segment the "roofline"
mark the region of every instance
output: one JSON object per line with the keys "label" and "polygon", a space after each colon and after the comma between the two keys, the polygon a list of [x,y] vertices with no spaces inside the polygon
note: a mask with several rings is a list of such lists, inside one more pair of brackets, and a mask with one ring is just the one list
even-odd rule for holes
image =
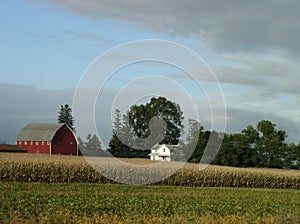
{"label": "roofline", "polygon": [[[77,150],[76,148],[77,154],[78,157],[79,153],[79,142],[75,133],[70,127],[68,127],[70,126],[65,123],[60,123],[63,124],[64,124],[59,130],[63,127],[65,126],[70,130],[73,135],[75,139],[77,144],[76,143],[77,146]],[[55,136],[54,134],[54,136],[53,139]]]}

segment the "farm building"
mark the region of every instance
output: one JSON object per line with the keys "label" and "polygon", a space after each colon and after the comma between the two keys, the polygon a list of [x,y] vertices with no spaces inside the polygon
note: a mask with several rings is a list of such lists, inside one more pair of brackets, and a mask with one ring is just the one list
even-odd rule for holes
{"label": "farm building", "polygon": [[171,153],[176,147],[176,145],[160,144],[155,144],[151,149],[151,153],[149,154],[150,158],[150,160],[163,161],[171,161]]}
{"label": "farm building", "polygon": [[73,131],[65,124],[61,123],[57,124],[57,123],[53,124],[45,123],[30,123],[21,130],[16,140],[16,145],[20,146],[28,151],[28,153],[54,154],[69,155],[78,155],[78,142],[76,137]]}
{"label": "farm building", "polygon": [[27,153],[27,150],[22,148],[21,146],[14,145],[0,144],[0,152],[4,152],[19,153]]}

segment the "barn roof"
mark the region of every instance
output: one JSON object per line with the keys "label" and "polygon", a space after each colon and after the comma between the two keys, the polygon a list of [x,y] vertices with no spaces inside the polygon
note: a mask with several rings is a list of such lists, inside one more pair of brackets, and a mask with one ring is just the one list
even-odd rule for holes
{"label": "barn roof", "polygon": [[21,130],[16,140],[19,141],[52,141],[57,131],[65,125],[64,123],[30,123]]}

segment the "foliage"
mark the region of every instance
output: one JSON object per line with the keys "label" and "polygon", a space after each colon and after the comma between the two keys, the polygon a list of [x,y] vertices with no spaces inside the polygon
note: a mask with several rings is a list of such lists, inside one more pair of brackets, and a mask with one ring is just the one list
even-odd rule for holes
{"label": "foliage", "polygon": [[108,156],[108,153],[106,152],[102,149],[102,145],[99,139],[95,134],[93,135],[89,133],[86,137],[86,139],[84,142],[79,136],[78,138],[78,142],[79,142],[78,146],[80,154],[80,155],[87,156]]}
{"label": "foliage", "polygon": [[[286,140],[287,136],[284,130],[276,130],[276,125],[266,119],[262,121],[258,122],[256,129],[250,125],[248,126],[239,133],[230,134],[224,133],[223,141],[215,159],[213,160],[213,164],[218,165],[240,167],[262,167],[273,168],[296,169],[300,169],[300,145],[291,144],[287,145]],[[191,155],[188,162],[199,163],[207,146],[208,141],[212,134],[216,135],[217,132],[205,131],[203,126],[197,121],[193,120],[189,120],[189,134],[187,138],[187,142],[182,150],[188,155]]]}
{"label": "foliage", "polygon": [[151,133],[149,125],[151,119],[156,116],[164,120],[166,124],[166,132],[162,141],[157,143],[176,145],[183,129],[182,119],[183,120],[182,112],[179,105],[175,103],[170,101],[163,97],[156,98],[152,98],[147,104],[143,105],[133,105],[130,109],[128,113],[129,124],[138,138],[145,138],[152,134],[156,133]]}
{"label": "foliage", "polygon": [[189,132],[187,138],[187,143],[182,150],[184,152],[185,156],[185,161],[188,161],[194,163],[199,163],[201,158],[202,158],[204,151],[208,142],[209,137],[210,133],[209,131],[204,131],[204,127],[197,121],[193,119],[189,119],[188,123],[189,125]]}
{"label": "foliage", "polygon": [[79,184],[51,184],[8,182],[0,182],[0,223],[7,223],[129,223],[299,223],[300,193],[294,190],[225,188],[197,188],[154,186],[143,186]]}
{"label": "foliage", "polygon": [[[113,134],[109,144],[109,152],[116,157],[141,158],[148,158],[149,150],[152,146],[158,143],[163,143],[176,145],[183,130],[182,120],[183,120],[182,112],[179,105],[170,101],[163,97],[156,98],[152,98],[149,103],[138,105],[134,105],[122,116],[119,110],[116,110]],[[160,121],[166,124],[165,133],[160,133],[160,131],[165,129]],[[150,129],[151,125],[154,129],[154,131]],[[164,134],[164,136],[160,135]]]}
{"label": "foliage", "polygon": [[63,105],[65,106],[61,105],[60,111],[58,113],[58,117],[57,119],[58,123],[64,123],[68,125],[73,131],[75,131],[74,120],[73,116],[72,115],[72,110],[68,104]]}
{"label": "foliage", "polygon": [[259,166],[267,167],[284,168],[285,166],[285,154],[287,151],[287,146],[285,142],[287,136],[286,135],[285,131],[281,130],[277,130],[275,129],[276,125],[269,121],[265,120],[258,122],[257,129],[262,135],[257,144],[259,156],[261,160],[259,164]]}

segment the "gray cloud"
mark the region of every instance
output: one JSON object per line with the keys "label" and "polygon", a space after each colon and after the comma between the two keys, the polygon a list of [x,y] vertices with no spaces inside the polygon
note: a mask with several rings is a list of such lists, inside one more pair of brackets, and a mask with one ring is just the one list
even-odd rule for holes
{"label": "gray cloud", "polygon": [[[20,129],[30,122],[56,122],[57,114],[60,105],[66,103],[72,105],[74,89],[56,90],[51,90],[39,89],[28,86],[0,84],[0,104],[2,105],[0,109],[0,141],[6,141],[13,144]],[[288,110],[295,111],[293,107],[285,107],[290,103],[279,105],[277,109],[282,112],[281,116],[272,108],[276,108],[276,101],[275,106],[271,104],[260,108],[260,110],[256,110],[255,105],[256,100],[255,98],[256,94],[253,94],[253,101],[248,99],[248,102],[239,102],[240,98],[227,98],[227,113],[228,121],[226,131],[231,133],[238,132],[250,124],[255,127],[258,121],[264,119],[268,119],[277,124],[278,129],[286,130],[289,137],[289,141],[299,142],[300,131],[299,126],[300,121],[298,118],[300,114],[293,114]],[[107,89],[102,94],[97,103],[96,108],[96,119],[98,130],[104,143],[106,145],[112,133],[111,126],[110,113],[103,113],[103,107],[110,108],[113,100],[111,96],[119,90],[113,89]],[[206,129],[210,129],[210,124],[209,117],[204,109],[199,109],[201,122],[204,124]],[[87,133],[91,131],[91,127],[86,127],[85,132],[79,134],[84,137]],[[137,89],[129,89],[129,95],[136,94]],[[185,113],[186,120],[189,117]],[[283,111],[284,106],[287,111]],[[243,104],[248,105],[248,107],[244,106]],[[75,123],[76,125],[76,116]]]}
{"label": "gray cloud", "polygon": [[[98,19],[107,19],[120,23],[127,23],[141,30],[165,33],[176,36],[196,38],[203,47],[215,50],[226,62],[216,63],[212,67],[225,89],[227,84],[232,85],[232,90],[225,90],[229,121],[228,126],[228,131],[238,131],[250,124],[256,125],[257,121],[264,119],[270,119],[288,132],[291,139],[296,141],[300,135],[298,128],[300,113],[297,107],[300,103],[300,81],[299,77],[300,71],[299,61],[300,43],[300,27],[297,23],[300,19],[300,1],[294,0],[281,1],[277,0],[264,0],[255,2],[232,0],[227,1],[193,0],[188,1],[176,0],[154,1],[137,0],[117,1],[103,0],[49,0],[47,1],[63,7],[69,12]],[[6,131],[2,131],[0,135],[4,140],[11,139],[24,124],[30,121],[55,121],[58,105],[66,101],[70,102],[72,98],[72,90],[56,91],[40,90],[24,86],[12,86],[0,85],[0,103],[5,106],[0,109],[0,121]],[[90,33],[69,32],[70,34],[89,39],[103,41],[101,36]],[[12,125],[13,120],[18,122]]]}
{"label": "gray cloud", "polygon": [[297,23],[300,19],[300,2],[295,0],[282,1],[278,0],[265,0],[254,3],[234,0],[225,1],[195,0],[186,1],[178,0],[155,1],[133,0],[126,1],[92,0],[48,0],[64,7],[70,12],[99,19],[109,19],[116,22],[128,23],[142,30],[166,33],[177,36],[183,36],[195,38],[204,43],[203,47],[216,50],[219,54],[214,56],[224,58],[227,61],[211,65],[216,75],[222,83],[228,83],[236,85],[250,86],[254,89],[248,91],[254,91],[260,95],[271,95],[280,93],[298,95],[300,82],[298,77],[300,72],[299,60],[300,44],[299,38],[300,34],[300,27]]}
{"label": "gray cloud", "polygon": [[123,22],[132,24],[140,29],[150,31],[167,33],[171,35],[175,35],[191,37],[199,39],[215,49],[226,52],[230,51],[234,52],[249,51],[258,52],[267,51],[271,49],[280,49],[298,55],[300,48],[299,36],[300,34],[300,27],[297,23],[300,19],[299,8],[300,10],[300,2],[296,0],[281,1],[279,0],[265,0],[257,2],[232,0],[228,1],[193,0],[187,1],[177,0],[155,1],[135,0],[122,1],[120,0],[113,1],[105,0],[48,0],[64,6],[71,12],[96,18],[103,18],[112,20],[118,22]]}
{"label": "gray cloud", "polygon": [[230,83],[242,85],[246,85],[251,86],[256,88],[260,87],[266,89],[270,93],[279,93],[296,94],[300,94],[300,90],[299,88],[300,82],[299,78],[300,70],[300,66],[297,60],[291,57],[284,57],[278,54],[276,56],[275,54],[267,56],[255,55],[250,55],[240,54],[225,57],[235,63],[234,65],[230,64],[214,65],[212,67],[220,81],[224,83]]}

